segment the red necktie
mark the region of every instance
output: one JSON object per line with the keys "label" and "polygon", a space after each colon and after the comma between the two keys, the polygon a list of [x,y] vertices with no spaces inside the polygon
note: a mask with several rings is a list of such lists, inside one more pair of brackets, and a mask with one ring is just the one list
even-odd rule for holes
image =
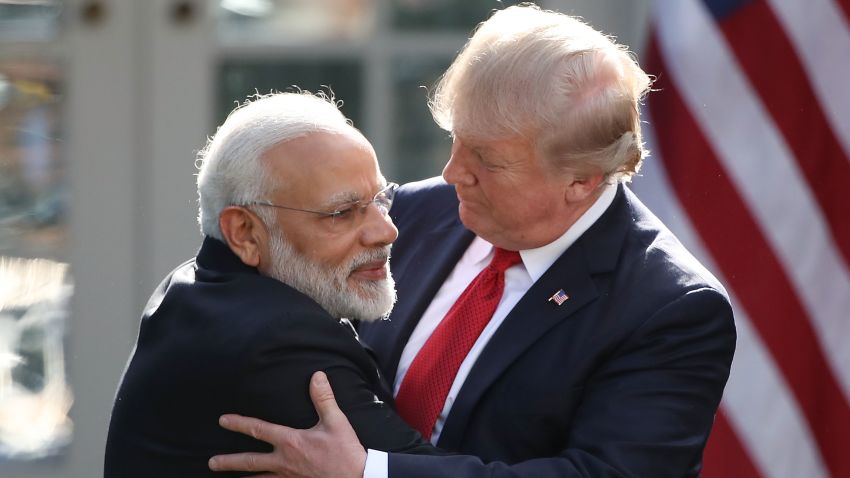
{"label": "red necktie", "polygon": [[396,399],[397,412],[405,421],[420,432],[425,439],[429,441],[436,420],[443,408],[449,391],[460,366],[495,311],[503,293],[504,287],[504,271],[521,260],[518,252],[495,248],[495,254],[489,265],[470,283],[434,331],[413,360],[400,386]]}

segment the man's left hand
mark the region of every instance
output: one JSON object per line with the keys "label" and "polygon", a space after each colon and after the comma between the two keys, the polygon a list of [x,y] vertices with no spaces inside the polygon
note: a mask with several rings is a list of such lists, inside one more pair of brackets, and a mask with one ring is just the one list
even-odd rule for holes
{"label": "man's left hand", "polygon": [[319,417],[318,423],[311,429],[299,430],[253,418],[236,415],[223,415],[218,422],[224,428],[250,436],[270,444],[275,448],[269,453],[242,453],[213,456],[209,461],[209,468],[214,471],[267,472],[261,477],[312,478],[361,478],[365,467],[366,453],[346,417],[338,407],[326,375],[322,372],[315,372],[310,381],[310,395]]}

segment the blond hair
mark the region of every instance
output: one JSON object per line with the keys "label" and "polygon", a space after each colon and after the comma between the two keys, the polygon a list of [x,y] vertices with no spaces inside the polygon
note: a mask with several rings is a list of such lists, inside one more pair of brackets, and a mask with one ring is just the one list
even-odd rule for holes
{"label": "blond hair", "polygon": [[481,24],[434,89],[429,104],[435,121],[445,130],[490,139],[520,136],[529,140],[552,169],[582,174],[604,174],[606,178],[627,179],[637,172],[646,153],[642,143],[639,104],[651,84],[650,78],[638,65],[627,49],[575,17],[541,9],[530,4],[499,10]]}

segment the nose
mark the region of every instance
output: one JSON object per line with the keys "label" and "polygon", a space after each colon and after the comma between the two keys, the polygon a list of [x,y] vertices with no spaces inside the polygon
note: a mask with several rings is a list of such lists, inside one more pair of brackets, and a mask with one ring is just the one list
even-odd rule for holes
{"label": "nose", "polygon": [[442,175],[445,181],[450,184],[469,186],[474,185],[476,181],[475,177],[470,170],[468,166],[468,162],[471,154],[473,154],[459,139],[455,138],[452,145],[451,155],[449,160],[443,170]]}
{"label": "nose", "polygon": [[380,247],[388,245],[394,242],[398,236],[398,230],[392,221],[389,215],[384,212],[373,204],[367,209],[361,237],[364,246],[369,247]]}

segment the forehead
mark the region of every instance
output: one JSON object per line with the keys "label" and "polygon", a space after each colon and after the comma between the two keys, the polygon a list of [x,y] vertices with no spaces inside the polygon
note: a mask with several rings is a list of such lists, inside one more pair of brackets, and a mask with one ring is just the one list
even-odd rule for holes
{"label": "forehead", "polygon": [[373,193],[375,189],[383,180],[373,148],[361,134],[353,129],[334,133],[316,132],[279,144],[268,151],[264,156],[269,172],[280,186],[279,190],[272,193],[277,197],[316,207],[322,205],[361,199]]}
{"label": "forehead", "polygon": [[516,160],[530,160],[536,156],[536,152],[530,141],[523,137],[519,136],[497,136],[493,137],[454,131],[453,135],[456,143],[459,143],[463,147],[472,149],[479,153]]}

